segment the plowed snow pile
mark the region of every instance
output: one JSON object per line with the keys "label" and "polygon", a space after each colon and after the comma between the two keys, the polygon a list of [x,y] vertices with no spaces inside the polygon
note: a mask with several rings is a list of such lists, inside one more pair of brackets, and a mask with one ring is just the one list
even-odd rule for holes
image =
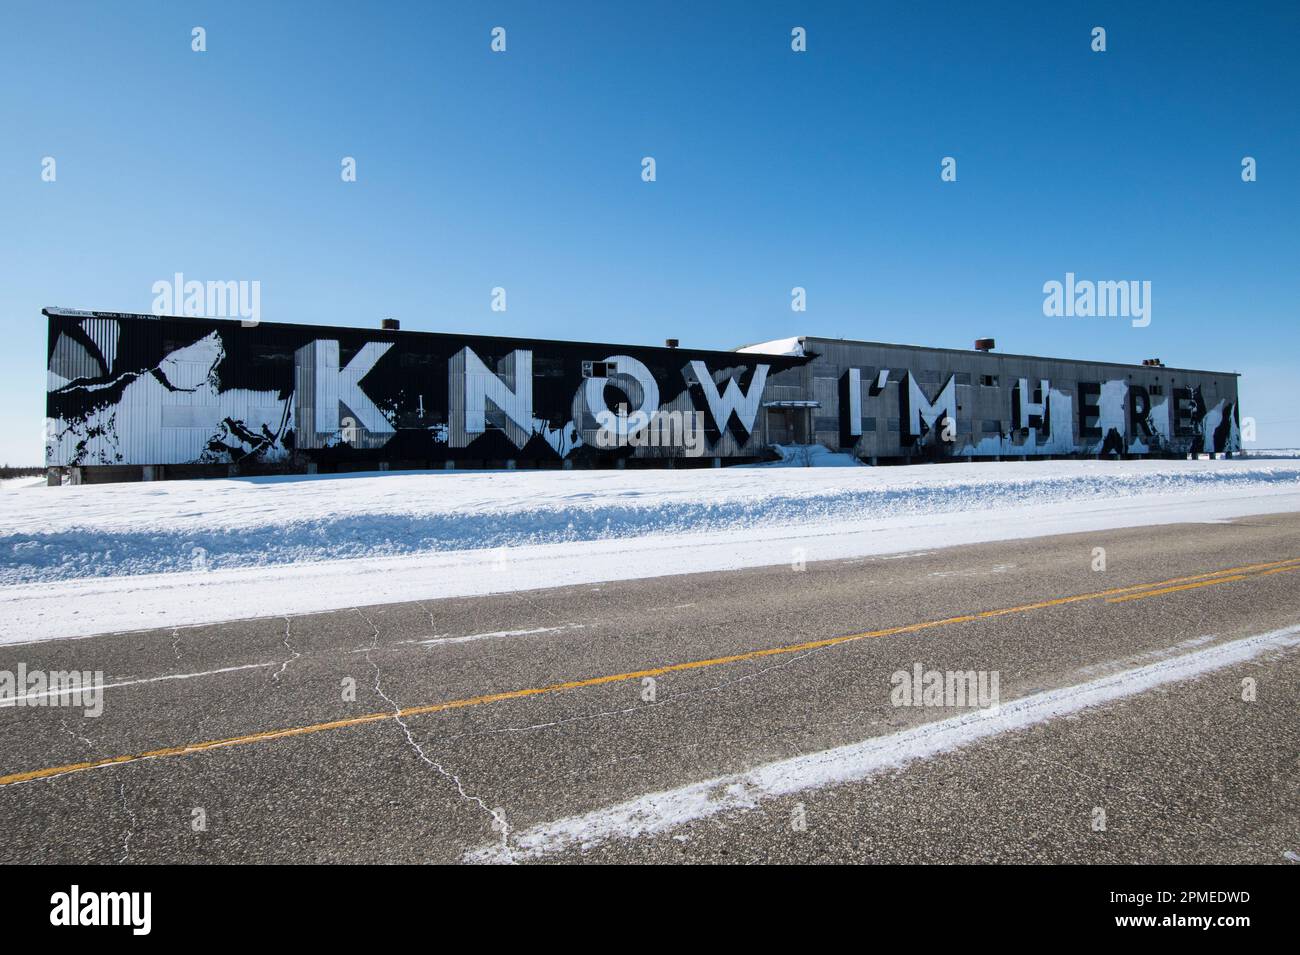
{"label": "plowed snow pile", "polygon": [[[1186,505],[1185,520],[1197,520],[1203,502],[1293,494],[1300,490],[1300,461],[1200,461],[1156,462],[1041,461],[874,468],[749,468],[627,471],[435,472],[268,478],[54,487],[25,483],[0,488],[0,585],[101,577],[240,568],[554,544],[793,527],[826,529],[913,516],[976,515],[993,522],[998,511],[1018,510],[1024,536],[1034,533],[1031,525],[1062,506],[1150,497]],[[1279,499],[1276,510],[1291,509]]]}

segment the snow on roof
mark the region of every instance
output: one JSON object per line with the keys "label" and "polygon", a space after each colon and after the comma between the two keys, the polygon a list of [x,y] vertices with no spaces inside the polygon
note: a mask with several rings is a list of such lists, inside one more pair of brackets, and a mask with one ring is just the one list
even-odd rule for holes
{"label": "snow on roof", "polygon": [[737,352],[745,353],[804,357],[803,336],[799,336],[749,345],[736,349]]}

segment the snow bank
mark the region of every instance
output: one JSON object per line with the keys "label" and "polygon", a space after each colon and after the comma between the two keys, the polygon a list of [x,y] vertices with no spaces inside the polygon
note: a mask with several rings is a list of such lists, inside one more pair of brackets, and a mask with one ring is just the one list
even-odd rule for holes
{"label": "snow bank", "polygon": [[25,477],[8,478],[0,479],[0,491],[11,490],[21,488],[33,487],[45,484],[46,480],[44,476],[23,476]]}
{"label": "snow bank", "polygon": [[922,552],[965,544],[1300,511],[1300,462],[1273,465],[1202,461],[1128,464],[1091,462],[988,463],[905,468],[766,468],[661,472],[560,472],[397,475],[284,480],[38,488],[0,495],[1,554],[8,579],[38,581],[0,586],[0,644],[142,629],[205,624],[241,618],[309,613],[401,601],[426,600],[782,564]]}
{"label": "snow bank", "polygon": [[860,467],[865,466],[853,455],[846,452],[835,452],[820,444],[808,445],[778,445],[772,445],[780,460],[758,464],[737,466],[743,468],[758,467],[762,468],[797,467]]}
{"label": "snow bank", "polygon": [[730,533],[746,529],[871,522],[907,516],[984,513],[991,508],[1032,507],[1039,511],[1070,502],[1095,502],[1152,495],[1185,502],[1189,519],[1196,519],[1195,501],[1204,495],[1290,493],[1300,490],[1300,462],[1202,461],[1160,462],[1004,462],[882,468],[749,468],[639,471],[427,472],[50,487],[15,487],[0,496],[0,586],[76,579],[280,565],[712,532]]}

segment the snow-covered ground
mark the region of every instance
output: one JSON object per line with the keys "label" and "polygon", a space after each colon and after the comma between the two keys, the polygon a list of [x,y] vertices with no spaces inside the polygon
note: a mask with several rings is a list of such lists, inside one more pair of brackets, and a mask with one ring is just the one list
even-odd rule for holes
{"label": "snow-covered ground", "polygon": [[697,470],[436,472],[244,479],[48,488],[40,484],[5,488],[0,498],[0,641],[7,642],[371,604],[781,563],[886,554],[1037,535],[1300,510],[1300,460],[1011,462],[882,468],[763,467]]}
{"label": "snow-covered ground", "polygon": [[866,466],[851,453],[833,451],[821,444],[803,445],[783,445],[777,444],[772,446],[779,460],[748,465],[738,465],[743,468],[804,467],[862,467]]}
{"label": "snow-covered ground", "polygon": [[26,487],[33,487],[41,485],[45,483],[45,478],[42,476],[24,476],[26,477],[6,478],[0,479],[0,492]]}

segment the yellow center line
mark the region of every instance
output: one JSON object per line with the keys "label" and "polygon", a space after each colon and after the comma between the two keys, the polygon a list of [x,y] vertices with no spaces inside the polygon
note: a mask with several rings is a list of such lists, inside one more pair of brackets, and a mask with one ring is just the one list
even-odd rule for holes
{"label": "yellow center line", "polygon": [[1284,560],[1248,565],[1177,578],[1045,600],[1039,602],[839,636],[589,678],[501,692],[306,725],[263,731],[229,738],[167,747],[136,753],[9,774],[0,777],[3,786],[140,761],[200,753],[218,749],[259,743],[379,722],[533,697],[787,654],[806,652],[866,639],[913,633],[934,628],[1099,599],[1114,603],[1300,569],[1300,557]]}
{"label": "yellow center line", "polygon": [[1200,588],[1247,579],[1249,575],[1232,575],[1224,577],[1146,591],[1116,597],[1108,598],[1107,603],[1118,603],[1163,595],[1176,592]]}
{"label": "yellow center line", "polygon": [[1107,603],[1117,603],[1209,586],[1290,571],[1300,570],[1300,565],[1275,566],[1269,569],[1247,574],[1237,574],[1191,583],[1140,592],[1108,599]]}

